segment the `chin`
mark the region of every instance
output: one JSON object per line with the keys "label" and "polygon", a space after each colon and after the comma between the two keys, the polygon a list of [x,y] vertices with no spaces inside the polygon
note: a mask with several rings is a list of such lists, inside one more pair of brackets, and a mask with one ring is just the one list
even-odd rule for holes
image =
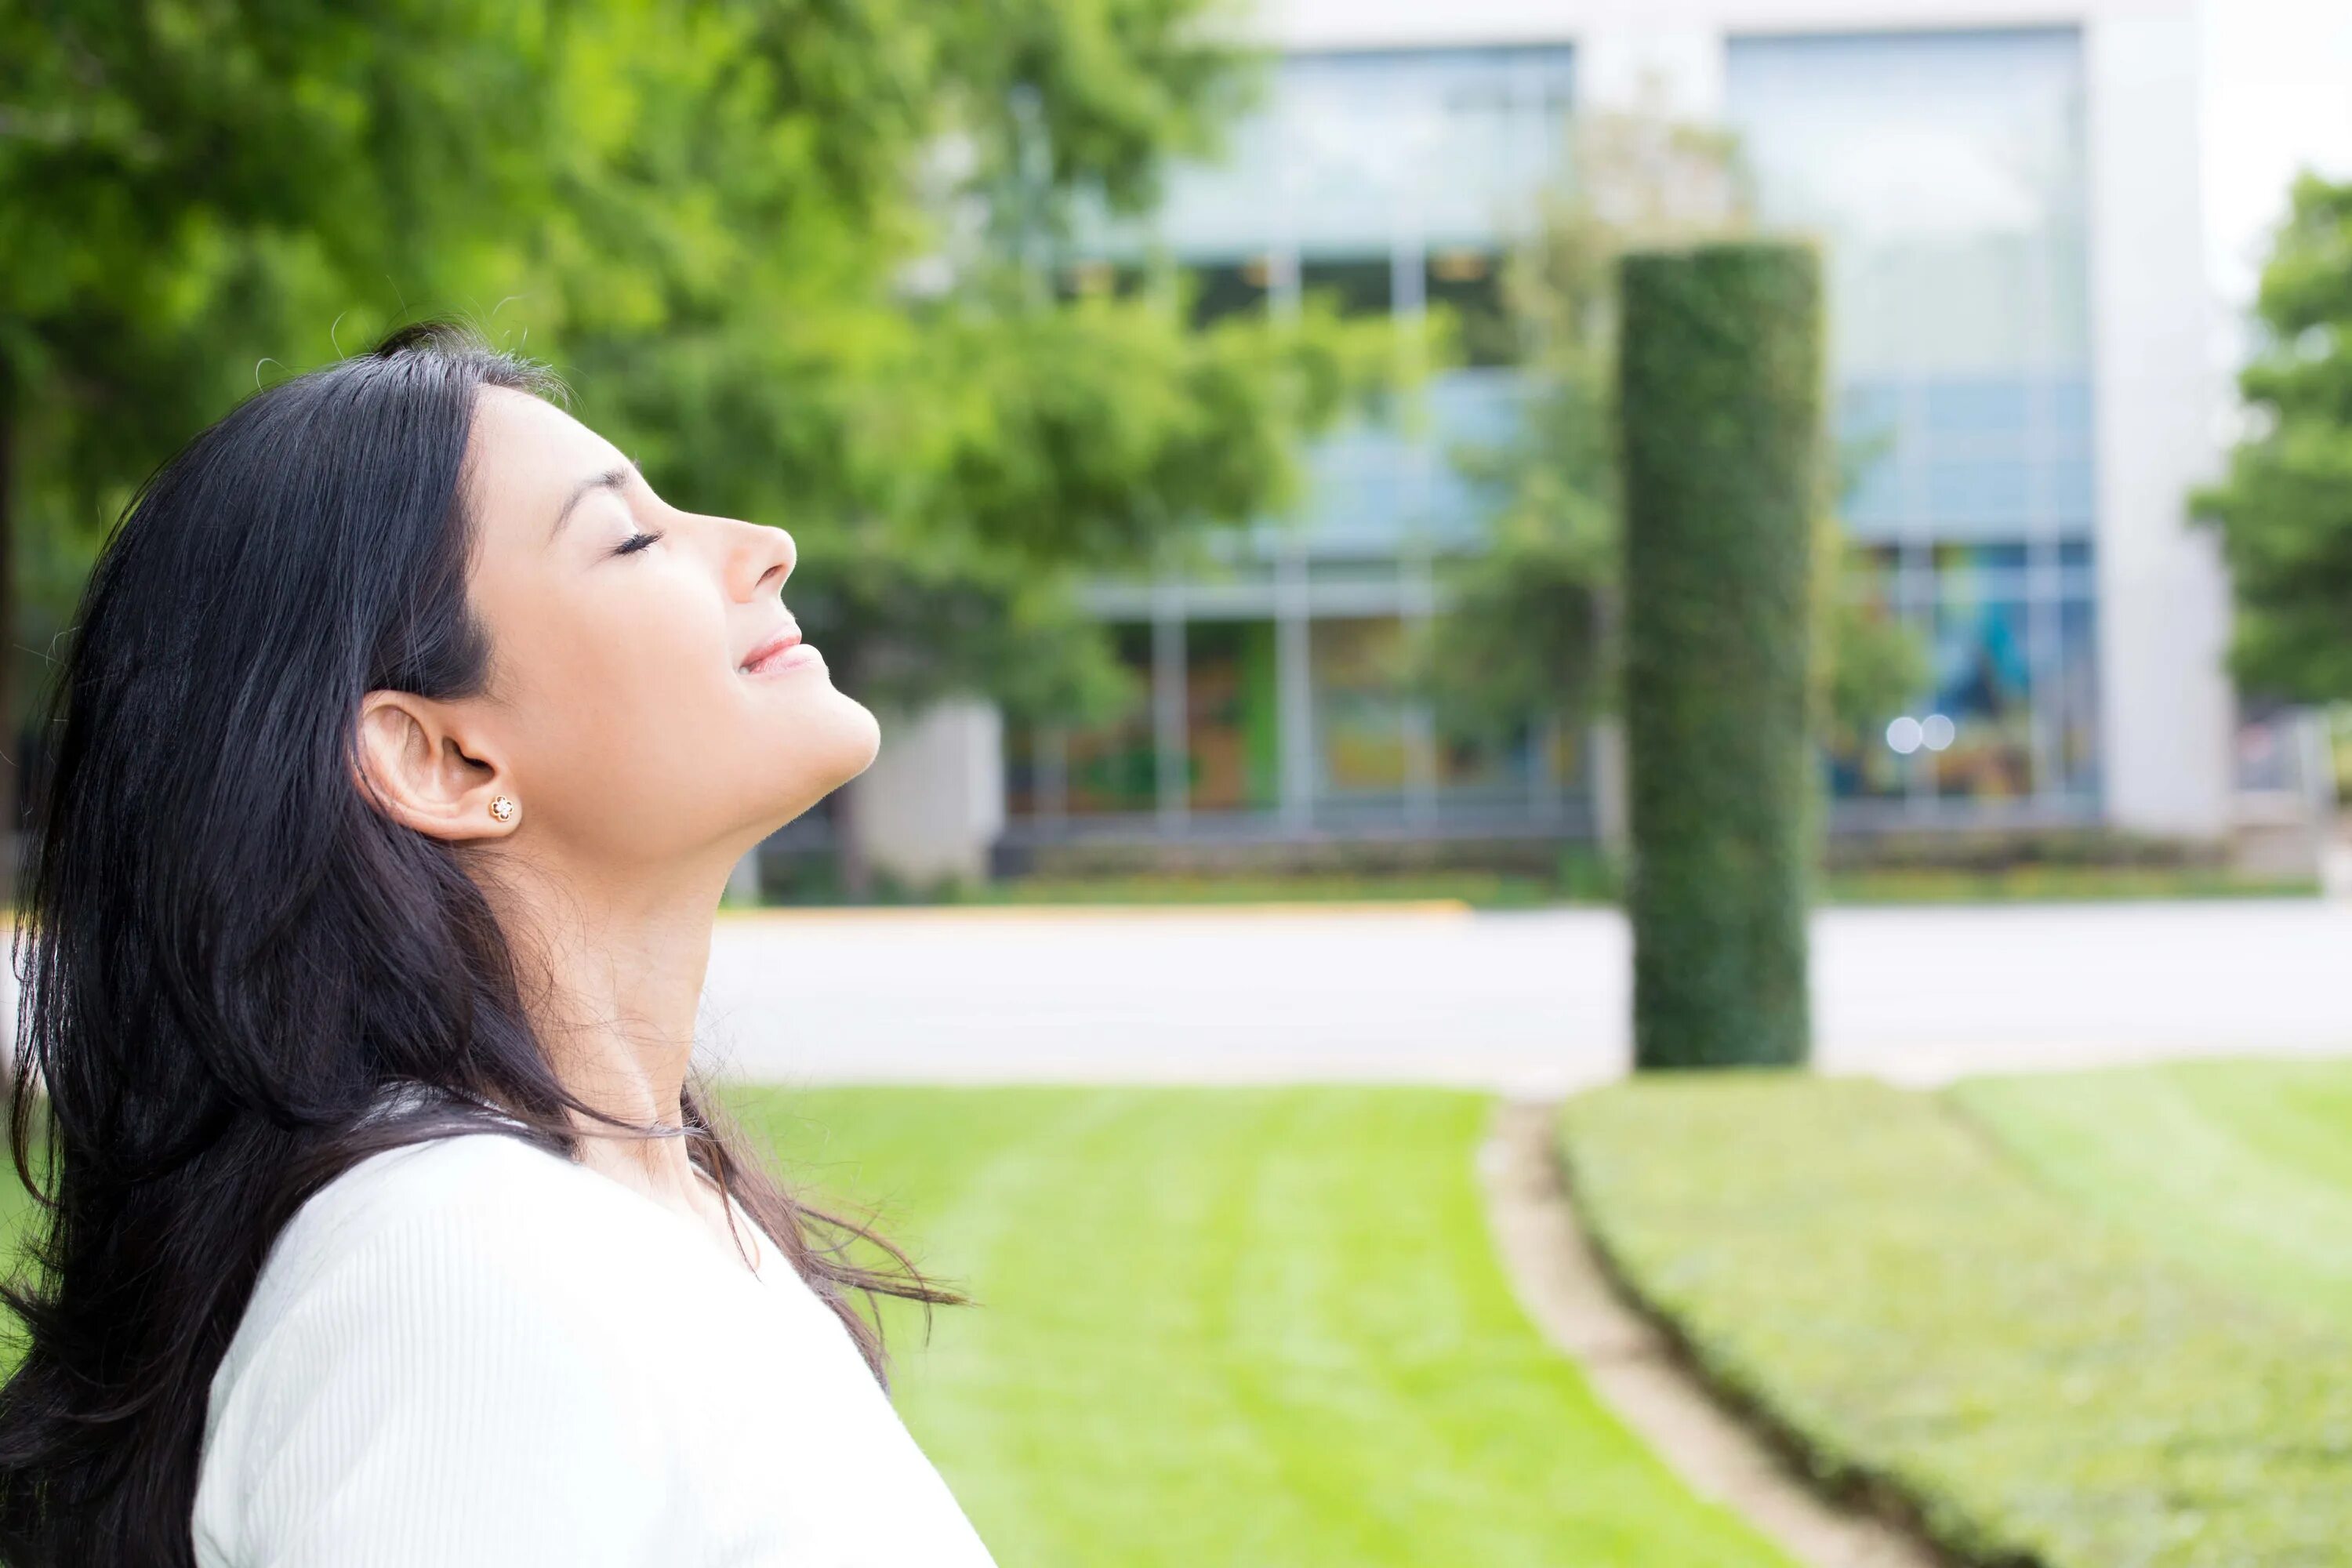
{"label": "chin", "polygon": [[844,695],[839,699],[854,716],[854,728],[857,740],[847,751],[855,757],[855,763],[844,776],[845,783],[865,772],[878,755],[881,739],[879,721],[872,711],[853,699]]}
{"label": "chin", "polygon": [[820,718],[814,718],[801,734],[803,754],[811,763],[819,795],[828,794],[861,774],[874,763],[880,747],[880,729],[876,716],[861,703],[836,689],[828,691]]}
{"label": "chin", "polygon": [[762,755],[737,758],[742,780],[751,786],[758,804],[751,807],[764,835],[805,814],[835,791],[866,771],[879,752],[880,731],[875,714],[854,700],[829,688],[821,694],[807,692],[788,722],[777,728],[761,750]]}

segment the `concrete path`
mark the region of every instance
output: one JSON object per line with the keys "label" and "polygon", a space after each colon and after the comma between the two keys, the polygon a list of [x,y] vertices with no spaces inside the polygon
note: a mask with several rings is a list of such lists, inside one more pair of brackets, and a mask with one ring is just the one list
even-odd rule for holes
{"label": "concrete path", "polygon": [[[1333,910],[771,911],[722,919],[705,1003],[706,1060],[719,1071],[774,1081],[1248,1081],[1338,1079],[1454,1083],[1551,1095],[1622,1073],[1629,1053],[1629,937],[1613,910],[1474,913],[1439,905]],[[2352,906],[2339,901],[2230,901],[1838,910],[1817,917],[1814,961],[1820,1065],[1927,1083],[1974,1071],[2032,1069],[2198,1055],[2352,1053]]]}
{"label": "concrete path", "polygon": [[1940,1558],[1916,1538],[1867,1513],[1823,1500],[1800,1470],[1722,1404],[1655,1325],[1617,1290],[1565,1191],[1556,1145],[1559,1107],[1556,1101],[1499,1100],[1479,1157],[1479,1173],[1497,1251],[1523,1308],[1552,1343],[1578,1362],[1595,1394],[1699,1495],[1733,1509],[1805,1568],[1937,1568]]}

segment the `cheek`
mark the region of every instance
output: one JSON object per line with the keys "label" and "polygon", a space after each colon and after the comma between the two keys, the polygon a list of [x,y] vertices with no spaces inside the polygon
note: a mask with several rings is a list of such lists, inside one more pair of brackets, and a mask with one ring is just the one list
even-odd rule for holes
{"label": "cheek", "polygon": [[623,594],[544,595],[523,616],[512,693],[528,754],[515,760],[545,819],[563,820],[583,837],[625,837],[649,849],[672,849],[707,836],[798,812],[866,766],[874,753],[874,721],[814,671],[754,680],[737,672],[727,609],[708,584],[646,572]]}
{"label": "cheek", "polygon": [[497,622],[499,686],[517,720],[518,766],[541,799],[601,789],[631,795],[679,765],[679,752],[723,722],[735,676],[727,658],[726,621],[709,589],[641,570],[634,582],[549,586],[514,598]]}

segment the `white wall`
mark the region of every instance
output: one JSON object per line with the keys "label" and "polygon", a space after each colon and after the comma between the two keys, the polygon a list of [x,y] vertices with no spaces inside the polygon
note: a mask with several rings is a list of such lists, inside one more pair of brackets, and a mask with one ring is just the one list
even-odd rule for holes
{"label": "white wall", "polygon": [[853,819],[873,868],[920,888],[948,879],[980,880],[988,871],[988,850],[1005,823],[1002,719],[994,706],[971,699],[940,703],[914,716],[881,712],[882,745],[876,761],[849,788],[857,792]]}
{"label": "white wall", "polygon": [[2117,826],[2164,834],[2218,837],[2231,826],[2235,700],[2222,666],[2229,632],[2229,594],[2215,539],[2188,523],[2185,491],[2214,469],[2207,333],[2210,300],[2197,174],[2200,166],[2197,16],[2189,5],[2116,7],[2093,19],[2086,35],[2098,458],[2101,722],[2107,815]]}

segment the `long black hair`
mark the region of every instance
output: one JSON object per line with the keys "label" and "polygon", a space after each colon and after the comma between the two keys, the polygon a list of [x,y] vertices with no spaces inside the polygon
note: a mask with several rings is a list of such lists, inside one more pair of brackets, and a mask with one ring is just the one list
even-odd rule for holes
{"label": "long black hair", "polygon": [[[562,1088],[526,1019],[508,941],[456,848],[395,824],[363,799],[353,763],[361,697],[381,688],[448,700],[482,689],[490,647],[466,596],[474,535],[463,483],[468,429],[483,387],[561,396],[551,374],[447,324],[400,331],[373,351],[257,392],[165,464],[135,496],[94,569],[53,701],[54,763],[36,799],[15,932],[22,986],[9,1138],[17,1174],[40,1203],[35,1243],[0,1296],[20,1319],[21,1358],[0,1393],[0,1560],[15,1568],[193,1563],[192,1518],[209,1386],[276,1237],[309,1196],[370,1153],[461,1132],[497,1131],[572,1157],[578,1115],[641,1136],[686,1136],[694,1165],[740,1204],[839,1315],[887,1388],[881,1332],[853,1306],[852,1292],[955,1303],[865,1226],[800,1203],[754,1158],[698,1084],[688,1084],[680,1129],[636,1128],[587,1107]],[[877,1243],[897,1266],[870,1268],[850,1256],[857,1237]]]}

